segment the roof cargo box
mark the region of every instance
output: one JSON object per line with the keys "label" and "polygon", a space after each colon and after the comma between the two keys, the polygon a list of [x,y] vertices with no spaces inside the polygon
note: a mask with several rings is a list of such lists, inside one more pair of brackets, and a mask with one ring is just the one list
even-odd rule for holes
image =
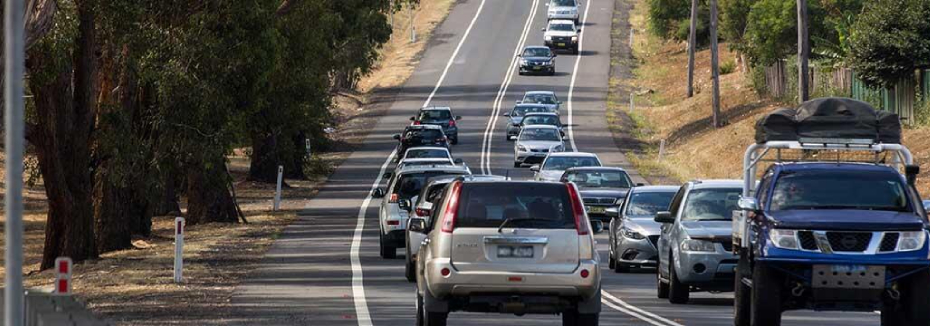
{"label": "roof cargo box", "polygon": [[756,125],[756,139],[757,143],[763,143],[769,141],[788,141],[797,140],[798,136],[795,118],[796,110],[788,108],[783,108],[774,111],[760,118]]}
{"label": "roof cargo box", "polygon": [[861,101],[845,98],[820,98],[803,103],[794,109],[780,109],[767,114],[756,123],[756,142],[761,143],[778,140],[787,141],[798,141],[802,139],[847,139],[866,140],[871,142],[892,143],[899,144],[901,140],[901,127],[899,118],[896,114],[885,111],[877,111],[869,104]]}
{"label": "roof cargo box", "polygon": [[878,130],[880,143],[900,144],[902,139],[901,137],[902,131],[899,116],[893,112],[882,110],[877,112]]}

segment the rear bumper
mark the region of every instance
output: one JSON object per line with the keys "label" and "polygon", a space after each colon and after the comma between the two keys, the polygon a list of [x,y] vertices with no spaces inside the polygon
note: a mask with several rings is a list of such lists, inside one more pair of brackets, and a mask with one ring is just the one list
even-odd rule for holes
{"label": "rear bumper", "polygon": [[[572,297],[589,298],[597,294],[600,288],[600,275],[599,262],[592,260],[582,261],[574,271],[567,273],[528,273],[506,272],[465,272],[456,270],[447,257],[426,262],[424,272],[429,290],[433,296],[438,298],[451,297],[466,297],[474,295],[540,295],[562,297]],[[441,276],[440,270],[447,267],[452,272],[447,276]],[[582,270],[587,270],[589,274],[586,278],[581,277]]]}

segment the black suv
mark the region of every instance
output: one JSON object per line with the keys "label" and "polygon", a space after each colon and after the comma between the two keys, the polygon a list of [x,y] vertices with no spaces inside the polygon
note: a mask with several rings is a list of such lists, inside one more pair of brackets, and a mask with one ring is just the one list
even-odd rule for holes
{"label": "black suv", "polygon": [[437,125],[410,125],[405,128],[402,134],[394,134],[393,138],[399,141],[397,148],[397,155],[395,155],[395,163],[405,153],[408,148],[419,146],[434,146],[449,147],[448,140],[441,127]]}
{"label": "black suv", "polygon": [[458,144],[458,130],[456,121],[461,119],[461,116],[453,116],[450,107],[426,107],[420,109],[415,116],[411,116],[410,120],[413,121],[413,125],[436,125],[441,127],[443,132],[449,139],[452,145]]}

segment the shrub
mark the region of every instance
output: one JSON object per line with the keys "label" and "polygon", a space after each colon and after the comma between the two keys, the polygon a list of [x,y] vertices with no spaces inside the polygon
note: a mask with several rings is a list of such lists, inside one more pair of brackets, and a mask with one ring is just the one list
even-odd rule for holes
{"label": "shrub", "polygon": [[735,60],[730,60],[723,62],[720,66],[720,74],[723,75],[729,74],[734,72],[736,68],[736,64]]}

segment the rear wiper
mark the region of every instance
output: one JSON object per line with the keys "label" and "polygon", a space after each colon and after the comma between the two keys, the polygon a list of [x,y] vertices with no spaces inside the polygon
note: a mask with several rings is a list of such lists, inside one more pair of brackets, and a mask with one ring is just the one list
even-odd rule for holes
{"label": "rear wiper", "polygon": [[531,221],[536,219],[530,218],[506,218],[499,227],[498,229],[498,233],[502,233],[502,229],[508,224],[512,222],[525,221]]}

